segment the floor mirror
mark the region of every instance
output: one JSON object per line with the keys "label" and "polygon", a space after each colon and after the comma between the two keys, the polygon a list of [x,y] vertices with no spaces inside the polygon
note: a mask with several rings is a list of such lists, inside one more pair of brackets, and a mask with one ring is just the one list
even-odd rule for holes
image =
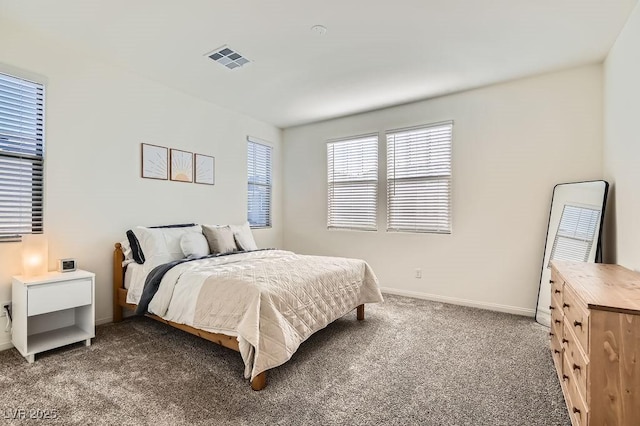
{"label": "floor mirror", "polygon": [[563,260],[585,262],[601,262],[601,237],[604,214],[609,184],[604,180],[583,182],[558,184],[554,187],[549,218],[545,248],[540,279],[536,315],[536,321],[546,326],[550,326],[550,312],[549,308],[551,295],[550,278],[551,273],[550,266],[550,260]]}

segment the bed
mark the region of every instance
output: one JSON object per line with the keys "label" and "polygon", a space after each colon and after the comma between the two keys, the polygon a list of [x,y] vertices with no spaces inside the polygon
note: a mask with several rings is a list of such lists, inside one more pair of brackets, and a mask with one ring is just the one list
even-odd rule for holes
{"label": "bed", "polygon": [[122,265],[125,258],[121,243],[116,243],[113,257],[114,323],[123,320],[123,309],[131,310],[241,353],[245,366],[244,377],[250,380],[252,389],[261,391],[266,385],[267,371],[288,361],[301,343],[317,331],[350,312],[356,309],[358,320],[364,320],[364,304],[381,302],[382,298],[375,275],[367,263],[361,260],[333,257],[305,256],[282,250],[257,250],[169,262],[146,274],[138,264]]}

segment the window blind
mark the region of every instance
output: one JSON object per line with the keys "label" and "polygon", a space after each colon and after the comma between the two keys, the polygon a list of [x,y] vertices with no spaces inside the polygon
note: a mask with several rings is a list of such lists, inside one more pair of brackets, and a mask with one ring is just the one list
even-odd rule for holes
{"label": "window blind", "polygon": [[0,73],[0,242],[19,241],[22,234],[43,233],[43,178],[44,156],[44,85]]}
{"label": "window blind", "polygon": [[328,228],[342,229],[377,230],[377,220],[378,154],[378,135],[374,134],[327,142],[328,184]]}
{"label": "window blind", "polygon": [[599,224],[601,213],[600,209],[568,205],[564,205],[563,211],[550,256],[550,260],[565,260],[583,262],[588,260],[596,235],[596,230]]}
{"label": "window blind", "polygon": [[453,122],[447,122],[413,128],[387,131],[387,231],[446,233],[451,233],[451,151]]}
{"label": "window blind", "polygon": [[252,228],[262,228],[271,226],[271,209],[272,187],[272,147],[248,138],[248,222]]}

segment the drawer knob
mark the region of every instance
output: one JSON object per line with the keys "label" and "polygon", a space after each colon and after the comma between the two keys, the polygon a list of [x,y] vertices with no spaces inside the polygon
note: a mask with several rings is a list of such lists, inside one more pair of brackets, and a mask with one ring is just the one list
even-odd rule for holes
{"label": "drawer knob", "polygon": [[551,310],[554,310],[556,308],[553,306],[549,306],[550,311]]}
{"label": "drawer knob", "polygon": [[553,321],[557,324],[560,324],[561,322],[561,321],[557,319]]}
{"label": "drawer knob", "polygon": [[573,324],[574,326],[575,327],[582,327],[582,322],[580,322],[576,320],[576,322],[575,320]]}
{"label": "drawer knob", "polygon": [[555,284],[555,281],[554,280],[550,280],[550,281],[551,284]]}
{"label": "drawer knob", "polygon": [[579,414],[581,412],[580,409],[576,408],[578,407],[573,407],[573,413],[575,413]]}
{"label": "drawer knob", "polygon": [[563,303],[563,308],[568,308],[571,306],[569,304],[565,303]]}
{"label": "drawer knob", "polygon": [[563,374],[562,379],[564,380],[562,381],[567,381],[569,380],[569,376]]}
{"label": "drawer knob", "polygon": [[569,343],[569,341],[568,340],[563,338],[562,341],[562,343]]}
{"label": "drawer knob", "polygon": [[557,294],[561,293],[561,291],[557,289],[556,289],[553,291]]}
{"label": "drawer knob", "polygon": [[559,354],[560,354],[560,351],[556,349],[554,349],[554,353]]}
{"label": "drawer knob", "polygon": [[573,365],[573,369],[575,370],[579,370],[580,371],[581,369],[582,368],[578,365],[574,363]]}
{"label": "drawer knob", "polygon": [[553,332],[549,332],[549,336],[552,336],[552,338],[555,334]]}

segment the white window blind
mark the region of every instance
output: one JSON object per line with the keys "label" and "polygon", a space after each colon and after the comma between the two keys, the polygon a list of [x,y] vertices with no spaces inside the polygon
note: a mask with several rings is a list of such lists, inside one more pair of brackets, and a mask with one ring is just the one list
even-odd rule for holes
{"label": "white window blind", "polygon": [[328,228],[341,229],[376,230],[378,173],[378,135],[374,134],[327,142],[328,181]]}
{"label": "white window blind", "polygon": [[43,233],[43,174],[44,152],[44,85],[0,73],[0,242],[19,241],[22,234]]}
{"label": "white window blind", "polygon": [[453,122],[447,122],[413,128],[387,131],[387,231],[447,233],[451,233],[451,151]]}
{"label": "white window blind", "polygon": [[248,222],[252,228],[262,228],[271,226],[271,209],[272,187],[272,147],[248,138]]}
{"label": "white window blind", "polygon": [[601,211],[597,208],[582,207],[569,205],[565,205],[563,211],[550,256],[550,260],[565,260],[583,262],[588,261],[596,235],[596,231],[600,221]]}

